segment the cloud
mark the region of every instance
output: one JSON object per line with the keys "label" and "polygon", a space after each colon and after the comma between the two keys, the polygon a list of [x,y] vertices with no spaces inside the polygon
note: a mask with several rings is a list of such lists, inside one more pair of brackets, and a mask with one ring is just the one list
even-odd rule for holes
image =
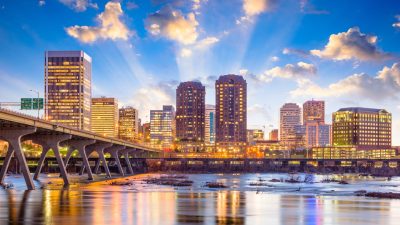
{"label": "cloud", "polygon": [[325,10],[320,10],[316,9],[314,5],[307,0],[301,0],[300,3],[300,9],[302,13],[307,14],[318,14],[316,15],[323,14],[329,14],[329,12]]}
{"label": "cloud", "polygon": [[138,6],[135,2],[131,1],[129,1],[126,3],[126,7],[129,11],[130,10],[138,8]]}
{"label": "cloud", "polygon": [[282,51],[282,54],[287,55],[293,55],[291,54],[298,55],[303,57],[307,57],[310,56],[310,53],[306,51],[299,49],[288,48],[284,48]]}
{"label": "cloud", "polygon": [[99,39],[109,39],[113,40],[120,39],[127,40],[132,33],[120,18],[123,16],[123,12],[121,6],[119,2],[113,2],[109,1],[105,6],[105,10],[97,16],[98,26],[79,26],[77,25],[66,28],[66,32],[71,36],[85,43],[90,43],[94,42]]}
{"label": "cloud", "polygon": [[182,48],[180,52],[180,56],[183,57],[190,57],[192,54],[192,50],[187,48]]}
{"label": "cloud", "polygon": [[276,6],[277,0],[243,0],[243,9],[245,13],[246,16],[250,17],[258,15],[264,12],[268,11],[272,9]]}
{"label": "cloud", "polygon": [[396,28],[400,28],[400,15],[396,15],[395,17],[397,20],[397,22],[393,23],[392,26]]}
{"label": "cloud", "polygon": [[151,110],[162,109],[162,105],[175,105],[175,92],[178,82],[176,81],[165,81],[154,84],[147,85],[140,88],[135,91],[133,99],[128,102],[131,105],[138,109],[141,114],[140,117],[144,120],[146,116],[148,116]]}
{"label": "cloud", "polygon": [[321,58],[336,60],[347,60],[354,59],[363,61],[368,60],[377,60],[389,58],[388,54],[383,52],[377,48],[377,36],[368,35],[361,33],[359,27],[354,27],[345,32],[330,35],[329,41],[322,50],[311,50],[310,53]]}
{"label": "cloud", "polygon": [[395,63],[390,67],[385,67],[380,71],[379,71],[375,77],[370,76],[364,73],[351,75],[335,83],[330,84],[326,87],[322,87],[309,80],[300,81],[298,88],[291,92],[291,95],[296,96],[340,97],[341,96],[357,96],[378,102],[387,98],[398,99],[398,94],[400,91],[400,63]]}
{"label": "cloud", "polygon": [[44,6],[46,4],[45,0],[39,0],[38,2],[39,6]]}
{"label": "cloud", "polygon": [[255,116],[259,116],[260,115],[265,119],[269,121],[273,120],[272,119],[271,115],[269,111],[266,107],[259,104],[255,104],[250,106],[247,108],[248,115],[249,113],[249,117]]}
{"label": "cloud", "polygon": [[176,41],[180,44],[187,45],[194,44],[196,41],[199,35],[197,31],[198,23],[194,13],[188,13],[185,18],[181,11],[172,9],[171,7],[165,7],[158,11],[150,15],[146,20],[146,28],[148,32],[154,36],[161,36],[170,40]]}
{"label": "cloud", "polygon": [[195,51],[199,51],[207,49],[216,43],[220,41],[219,40],[217,37],[208,37],[198,41],[192,45],[188,46],[186,46],[180,49],[180,57],[191,57],[194,50]]}
{"label": "cloud", "polygon": [[87,10],[87,8],[91,8],[98,9],[98,5],[95,3],[93,3],[89,0],[59,0],[61,3],[76,11],[77,12],[82,12]]}
{"label": "cloud", "polygon": [[246,76],[254,79],[254,78],[258,81],[264,82],[266,83],[271,82],[274,78],[293,79],[297,81],[308,79],[313,76],[317,73],[317,69],[313,64],[309,64],[304,62],[299,62],[296,64],[287,64],[283,67],[275,67],[269,70],[264,71],[263,73],[257,76],[252,75],[247,72],[249,71],[246,71]]}
{"label": "cloud", "polygon": [[276,62],[280,60],[281,59],[277,56],[272,56],[272,58],[271,56],[269,60],[273,62]]}

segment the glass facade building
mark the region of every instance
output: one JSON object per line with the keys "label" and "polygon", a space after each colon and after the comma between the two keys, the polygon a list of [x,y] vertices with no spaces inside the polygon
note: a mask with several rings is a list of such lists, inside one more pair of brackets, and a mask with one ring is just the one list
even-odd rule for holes
{"label": "glass facade building", "polygon": [[333,131],[333,146],[345,146],[354,145],[364,149],[380,149],[391,148],[391,138],[392,114],[383,109],[376,109],[355,107],[353,108],[343,108],[333,113],[332,121]]}
{"label": "glass facade building", "polygon": [[215,105],[206,105],[205,112],[205,143],[208,144],[214,144],[215,142]]}
{"label": "glass facade building", "polygon": [[62,124],[73,128],[91,131],[91,68],[92,58],[82,51],[45,51],[45,118],[52,122]]}
{"label": "glass facade building", "polygon": [[298,143],[298,134],[296,134],[295,126],[300,125],[301,125],[301,110],[299,106],[297,104],[293,103],[285,103],[280,109],[280,140],[283,146],[284,146],[290,149],[290,148],[294,148]]}
{"label": "glass facade building", "polygon": [[175,110],[173,106],[169,105],[164,105],[162,110],[150,110],[150,140],[152,147],[153,147],[165,150],[171,150],[174,139],[175,133]]}
{"label": "glass facade building", "polygon": [[109,137],[118,138],[118,122],[119,118],[118,101],[114,98],[110,98],[102,97],[100,98],[92,98],[91,121],[91,126],[92,132],[94,132],[104,136]]}

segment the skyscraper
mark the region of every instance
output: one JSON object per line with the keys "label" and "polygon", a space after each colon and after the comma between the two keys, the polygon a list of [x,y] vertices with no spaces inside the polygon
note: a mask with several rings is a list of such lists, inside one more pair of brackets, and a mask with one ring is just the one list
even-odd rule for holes
{"label": "skyscraper", "polygon": [[244,150],[247,140],[247,84],[243,77],[238,75],[233,75],[222,75],[216,82],[216,138],[217,150],[227,151],[234,153],[238,153]]}
{"label": "skyscraper", "polygon": [[180,83],[176,91],[176,138],[182,142],[186,141],[193,142],[204,142],[205,122],[205,88],[200,82],[192,81]]}
{"label": "skyscraper", "polygon": [[130,141],[132,142],[137,140],[138,138],[138,131],[139,127],[138,118],[138,110],[132,107],[128,106],[129,107],[124,107],[119,109],[119,138],[125,140]]}
{"label": "skyscraper", "polygon": [[45,116],[47,120],[69,126],[78,129],[91,131],[91,66],[92,58],[82,51],[45,51]]}
{"label": "skyscraper", "polygon": [[150,110],[150,142],[153,147],[160,148],[166,150],[171,150],[172,146],[175,135],[175,108],[171,105],[164,105],[162,110]]}
{"label": "skyscraper", "polygon": [[296,145],[297,139],[296,133],[295,126],[301,124],[300,113],[301,115],[300,108],[297,104],[293,103],[285,103],[280,109],[280,140],[281,142],[285,147],[292,148]]}
{"label": "skyscraper", "polygon": [[92,98],[91,121],[91,128],[93,132],[109,137],[118,138],[118,122],[119,118],[118,103],[117,99],[111,98],[102,97],[100,98]]}
{"label": "skyscraper", "polygon": [[215,142],[215,105],[206,105],[205,112],[205,143],[208,144],[214,144]]}
{"label": "skyscraper", "polygon": [[390,113],[383,109],[376,109],[368,108],[355,107],[351,108],[343,108],[333,113],[332,121],[333,123],[332,127],[333,133],[333,146],[348,146],[353,145],[363,149],[370,149],[391,148],[391,135],[392,117]]}
{"label": "skyscraper", "polygon": [[303,105],[303,124],[305,124],[309,121],[314,121],[320,123],[325,123],[325,102],[323,101],[309,100],[311,101],[306,101]]}

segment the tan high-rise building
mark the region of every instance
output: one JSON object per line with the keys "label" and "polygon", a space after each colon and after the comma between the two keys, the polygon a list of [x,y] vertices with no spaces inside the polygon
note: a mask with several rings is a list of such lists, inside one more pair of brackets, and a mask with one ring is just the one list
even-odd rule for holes
{"label": "tan high-rise building", "polygon": [[92,98],[91,126],[93,132],[97,133],[104,136],[109,137],[118,138],[118,122],[119,118],[118,101],[114,98],[110,98],[102,97],[100,98]]}
{"label": "tan high-rise building", "polygon": [[91,131],[91,66],[92,58],[82,51],[45,51],[45,118],[52,122],[61,124],[78,129]]}
{"label": "tan high-rise building", "polygon": [[216,82],[216,139],[217,151],[226,151],[232,153],[239,153],[244,151],[247,140],[247,84],[243,77],[244,76],[228,74],[230,75],[221,75]]}
{"label": "tan high-rise building", "polygon": [[129,107],[124,107],[119,109],[119,138],[125,140],[133,142],[137,140],[138,138],[139,123],[138,120],[138,110],[132,107],[128,106]]}
{"label": "tan high-rise building", "polygon": [[296,146],[297,142],[296,131],[295,127],[301,124],[301,112],[300,108],[297,104],[293,103],[286,103],[281,107],[280,112],[280,141],[283,145],[284,146],[288,148],[293,148]]}
{"label": "tan high-rise building", "polygon": [[309,121],[311,121],[323,124],[325,123],[325,102],[323,101],[309,100],[311,101],[306,101],[303,105],[303,124],[305,124]]}

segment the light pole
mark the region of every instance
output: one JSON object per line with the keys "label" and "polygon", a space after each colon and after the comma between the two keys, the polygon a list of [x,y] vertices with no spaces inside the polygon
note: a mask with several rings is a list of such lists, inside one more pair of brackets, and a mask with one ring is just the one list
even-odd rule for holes
{"label": "light pole", "polygon": [[37,111],[38,109],[37,115],[38,120],[39,118],[40,107],[38,106],[40,106],[39,101],[40,95],[39,91],[35,90],[31,90],[29,91],[33,92],[37,94]]}

